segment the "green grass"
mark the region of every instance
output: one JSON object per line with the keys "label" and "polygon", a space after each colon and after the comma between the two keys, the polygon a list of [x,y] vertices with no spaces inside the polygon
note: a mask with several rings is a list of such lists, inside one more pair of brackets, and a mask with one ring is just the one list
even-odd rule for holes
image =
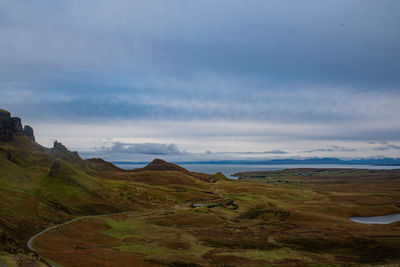
{"label": "green grass", "polygon": [[142,240],[134,243],[126,242],[124,244],[113,248],[123,251],[146,254],[152,258],[155,258],[152,256],[163,256],[168,257],[172,255],[188,255],[200,258],[209,251],[213,249],[212,247],[203,246],[196,238],[185,232],[180,234],[180,229],[176,227],[163,226],[152,224],[139,218],[134,218],[131,214],[128,219],[118,222],[110,218],[103,218],[111,228],[100,233],[123,240],[126,238],[134,237]]}
{"label": "green grass", "polygon": [[14,257],[14,255],[3,252],[0,255],[0,261],[4,263],[7,267],[18,267],[18,264]]}
{"label": "green grass", "polygon": [[112,228],[101,232],[103,234],[104,234],[121,239],[134,236],[137,237],[143,237],[143,232],[140,231],[141,228],[145,226],[143,222],[141,220],[129,217],[128,219],[121,222],[118,222],[110,218],[106,218],[102,219]]}
{"label": "green grass", "polygon": [[229,198],[234,200],[238,200],[248,202],[255,202],[256,200],[252,197],[248,195],[238,194],[224,194],[224,197]]}

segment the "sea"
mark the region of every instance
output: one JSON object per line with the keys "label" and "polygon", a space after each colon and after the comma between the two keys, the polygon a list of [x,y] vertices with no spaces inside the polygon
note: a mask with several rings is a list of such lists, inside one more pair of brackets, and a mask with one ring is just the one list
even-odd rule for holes
{"label": "sea", "polygon": [[[190,164],[180,163],[179,165],[186,169],[190,171],[197,172],[212,174],[219,172],[221,172],[227,177],[233,179],[238,179],[232,175],[239,172],[258,171],[270,171],[287,169],[302,168],[336,168],[359,169],[370,169],[379,170],[400,169],[400,166],[391,165],[391,166],[386,165],[384,166],[375,165],[359,164],[360,165],[352,164]],[[113,163],[117,166],[124,169],[132,169],[144,167],[147,164],[131,163]]]}

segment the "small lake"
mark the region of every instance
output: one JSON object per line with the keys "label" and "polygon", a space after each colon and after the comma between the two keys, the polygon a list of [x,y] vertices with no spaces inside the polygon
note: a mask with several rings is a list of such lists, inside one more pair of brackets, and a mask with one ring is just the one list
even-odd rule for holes
{"label": "small lake", "polygon": [[352,217],[349,219],[355,222],[366,224],[388,224],[400,221],[400,213],[398,214],[393,214],[380,216],[368,217]]}
{"label": "small lake", "polygon": [[[341,168],[364,169],[396,169],[400,168],[400,166],[383,166],[369,165],[341,164],[188,164],[182,163],[178,165],[190,171],[197,172],[201,172],[211,174],[218,172],[222,172],[226,177],[233,179],[237,179],[237,177],[230,176],[238,172],[261,171],[270,171],[287,169],[300,168]],[[115,165],[121,168],[126,169],[131,169],[144,167],[147,164],[125,163],[122,164],[118,163]]]}

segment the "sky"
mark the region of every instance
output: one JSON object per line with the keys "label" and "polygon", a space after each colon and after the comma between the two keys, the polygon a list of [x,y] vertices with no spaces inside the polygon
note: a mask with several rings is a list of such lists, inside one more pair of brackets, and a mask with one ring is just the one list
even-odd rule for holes
{"label": "sky", "polygon": [[116,0],[58,1],[46,0],[30,1],[0,0],[0,108],[6,109],[34,128],[37,142],[50,148],[55,139],[86,157],[102,157],[108,160],[148,161],[155,157],[175,160],[265,159],[280,158],[336,157],[344,158],[400,157],[400,21],[398,0],[275,0]]}

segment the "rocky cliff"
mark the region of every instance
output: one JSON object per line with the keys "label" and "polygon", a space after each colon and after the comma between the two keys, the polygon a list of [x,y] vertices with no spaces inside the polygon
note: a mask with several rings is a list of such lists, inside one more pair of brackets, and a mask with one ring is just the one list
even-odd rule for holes
{"label": "rocky cliff", "polygon": [[31,127],[27,125],[23,128],[21,121],[21,119],[17,117],[11,117],[11,116],[10,112],[6,111],[7,110],[0,109],[0,142],[7,142],[12,140],[15,135],[25,135],[32,139],[34,142],[35,140],[34,133],[32,128]]}
{"label": "rocky cliff", "polygon": [[24,127],[24,131],[25,135],[32,139],[34,141],[35,141],[34,132],[33,133],[33,128],[28,125],[25,125]]}
{"label": "rocky cliff", "polygon": [[79,155],[76,151],[73,152],[68,150],[62,143],[55,141],[52,150],[51,148],[51,153],[57,157],[66,160],[73,162],[79,162],[82,160]]}

